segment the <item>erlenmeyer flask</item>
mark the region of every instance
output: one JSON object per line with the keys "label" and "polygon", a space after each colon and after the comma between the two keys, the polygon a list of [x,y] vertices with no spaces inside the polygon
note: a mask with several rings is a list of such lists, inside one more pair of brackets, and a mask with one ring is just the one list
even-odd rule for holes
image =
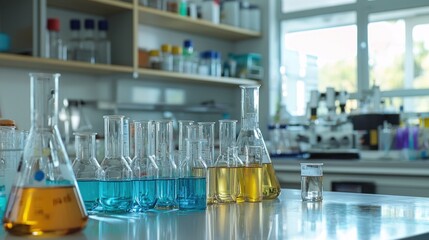
{"label": "erlenmeyer flask", "polygon": [[134,121],[134,130],[135,156],[132,161],[131,168],[133,172],[133,181],[134,211],[137,212],[152,209],[156,202],[156,190],[155,177],[157,176],[158,168],[155,162],[155,158],[153,152],[153,135],[154,131],[153,125],[153,121]]}
{"label": "erlenmeyer flask", "polygon": [[75,133],[75,141],[76,157],[73,163],[73,170],[75,174],[80,192],[82,196],[85,206],[86,210],[91,214],[92,210],[93,212],[98,205],[99,199],[99,181],[103,173],[99,164],[95,156],[95,139],[96,133],[86,132],[81,132],[79,133]]}
{"label": "erlenmeyer flask", "polygon": [[76,181],[71,164],[62,141],[57,127],[58,109],[58,84],[59,74],[30,73],[31,85],[31,121],[32,125],[24,151],[23,158],[18,169],[18,177],[10,195],[7,208],[3,222],[6,230],[12,234],[21,235],[62,235],[71,233],[81,230],[86,225],[88,217],[78,190]]}
{"label": "erlenmeyer flask", "polygon": [[245,85],[241,86],[241,129],[237,141],[238,150],[240,156],[245,155],[246,146],[262,146],[262,163],[263,170],[262,183],[263,199],[276,199],[280,193],[280,185],[277,178],[267,149],[261,132],[259,128],[259,85]]}

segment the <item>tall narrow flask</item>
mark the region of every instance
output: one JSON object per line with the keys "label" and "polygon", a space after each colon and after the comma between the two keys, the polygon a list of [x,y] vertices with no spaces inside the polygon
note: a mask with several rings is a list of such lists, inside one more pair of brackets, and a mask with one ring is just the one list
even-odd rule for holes
{"label": "tall narrow flask", "polygon": [[155,205],[155,209],[160,210],[170,210],[177,209],[177,203],[176,199],[177,195],[177,167],[174,161],[173,156],[173,122],[169,120],[162,120],[156,121],[155,132],[156,136],[155,155],[156,162],[159,168],[158,174],[156,180],[157,197],[157,201]]}
{"label": "tall narrow flask", "polygon": [[245,155],[246,146],[261,146],[263,152],[262,157],[263,176],[262,183],[263,199],[276,199],[280,193],[280,185],[276,176],[272,163],[261,132],[259,128],[259,85],[245,85],[241,86],[241,123],[242,127],[237,140],[239,155]]}
{"label": "tall narrow flask", "polygon": [[134,121],[134,130],[135,156],[132,161],[131,168],[133,171],[133,184],[134,206],[134,211],[137,212],[143,211],[154,208],[156,201],[156,190],[155,177],[157,176],[158,170],[153,153],[153,135],[154,131],[153,125],[153,121]]}
{"label": "tall narrow flask", "polygon": [[17,179],[11,192],[3,221],[5,229],[10,233],[17,235],[41,235],[45,236],[54,235],[63,235],[79,231],[85,227],[88,219],[77,185],[70,161],[67,154],[57,127],[58,115],[58,86],[59,74],[30,73],[31,85],[31,128],[18,171]]}
{"label": "tall narrow flask", "polygon": [[[207,166],[203,158],[203,143],[207,140],[199,139],[198,134],[198,126],[194,125],[195,126],[188,126],[188,132],[190,133],[186,139],[186,156],[179,167],[178,194],[178,199],[179,209],[184,210],[205,210],[207,205],[206,200],[207,196],[206,192],[207,188],[206,175],[207,177]],[[192,134],[193,131],[196,134]]]}
{"label": "tall narrow flask", "polygon": [[[237,183],[237,165],[240,165],[241,161],[238,157],[236,143],[236,120],[219,120],[219,128],[220,153],[214,165],[215,168],[209,167],[209,187],[210,189],[214,187],[214,201],[218,203],[230,203],[236,201],[238,188]],[[213,193],[209,193],[209,198],[210,198]],[[211,178],[214,174],[215,178]]]}
{"label": "tall narrow flask", "polygon": [[110,212],[123,213],[131,210],[133,201],[132,197],[132,172],[130,167],[123,155],[123,140],[124,116],[116,115],[112,115],[108,116],[104,116],[105,138],[105,157],[101,163],[101,167],[104,172],[101,178],[100,185],[100,202],[104,212]]}
{"label": "tall narrow flask", "polygon": [[82,196],[86,209],[88,213],[92,213],[97,208],[99,200],[99,180],[102,175],[102,171],[100,166],[95,156],[95,139],[96,133],[84,132],[80,133],[75,133],[75,143],[76,157],[73,163],[73,170],[75,174],[77,180],[78,186]]}
{"label": "tall narrow flask", "polygon": [[99,63],[110,64],[111,62],[111,43],[109,39],[107,38],[108,24],[107,20],[101,20],[99,21],[98,22],[98,33],[96,57],[96,62]]}
{"label": "tall narrow flask", "polygon": [[215,122],[198,122],[199,130],[199,138],[205,140],[205,141],[201,143],[203,158],[207,166],[207,204],[211,204],[215,203],[214,199],[215,185],[214,185],[216,180],[215,177],[214,165],[215,161],[214,155],[214,141],[215,137],[214,134]]}
{"label": "tall narrow flask", "polygon": [[188,126],[189,126],[193,125],[194,121],[188,120],[179,120],[178,123],[179,127],[178,146],[178,150],[177,157],[176,162],[175,160],[177,166],[180,166],[180,164],[186,156],[186,143],[185,139],[188,137]]}

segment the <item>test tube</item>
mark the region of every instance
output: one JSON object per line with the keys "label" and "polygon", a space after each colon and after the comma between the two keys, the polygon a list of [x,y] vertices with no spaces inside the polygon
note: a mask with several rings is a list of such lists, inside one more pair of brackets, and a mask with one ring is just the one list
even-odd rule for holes
{"label": "test tube", "polygon": [[323,163],[301,163],[301,195],[303,201],[322,201],[323,197],[323,168],[322,170]]}

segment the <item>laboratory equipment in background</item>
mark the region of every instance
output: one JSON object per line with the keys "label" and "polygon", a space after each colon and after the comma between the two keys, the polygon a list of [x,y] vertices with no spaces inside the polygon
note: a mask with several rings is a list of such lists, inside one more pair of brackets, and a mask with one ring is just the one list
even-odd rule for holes
{"label": "laboratory equipment in background", "polygon": [[97,63],[110,64],[111,64],[111,45],[110,41],[107,36],[108,26],[108,24],[107,20],[99,20],[98,23],[98,37],[96,43],[96,59],[95,59]]}
{"label": "laboratory equipment in background", "polygon": [[88,132],[84,133],[75,133],[75,142],[76,156],[72,164],[74,173],[77,180],[78,187],[84,202],[86,210],[90,213],[94,213],[99,204],[99,187],[100,179],[103,174],[103,172],[96,158],[96,143],[95,139],[96,133]]}
{"label": "laboratory equipment in background", "polygon": [[67,58],[67,56],[65,56],[63,39],[61,39],[59,35],[60,29],[60,20],[57,18],[49,18],[47,21],[47,34],[45,51],[45,57],[50,58],[64,60],[68,59]]}
{"label": "laboratory equipment in background", "polygon": [[24,150],[23,158],[18,169],[18,176],[11,192],[3,221],[5,230],[15,235],[39,236],[64,235],[79,231],[85,227],[88,219],[77,185],[70,161],[57,128],[58,112],[58,83],[60,74],[30,73],[31,83],[31,129]]}
{"label": "laboratory equipment in background", "polygon": [[172,47],[173,61],[173,71],[183,73],[184,71],[184,64],[182,52],[182,48],[178,46],[174,46]]}
{"label": "laboratory equipment in background", "polygon": [[123,154],[124,150],[124,116],[118,115],[111,115],[109,116],[104,116],[105,152],[105,157],[100,165],[103,172],[100,181],[100,203],[104,212],[125,213],[131,210],[133,204],[132,181],[132,171],[128,163]]}
{"label": "laboratory equipment in background", "polygon": [[220,4],[218,0],[203,0],[201,4],[201,15],[202,19],[209,21],[215,24],[219,24],[220,22]]}
{"label": "laboratory equipment in background", "polygon": [[263,69],[261,64],[262,58],[261,60],[261,55],[256,53],[248,53],[246,54],[230,54],[229,57],[235,60],[236,64],[236,75],[231,77],[233,77],[246,78],[258,80],[262,80],[263,76]]}
{"label": "laboratory equipment in background", "polygon": [[96,63],[96,44],[95,27],[95,23],[93,19],[85,19],[84,22],[84,28],[85,30],[83,32],[79,50],[78,51],[76,56],[77,60],[92,63]]}
{"label": "laboratory equipment in background", "polygon": [[70,29],[71,35],[67,43],[67,60],[77,60],[77,53],[80,48],[80,44],[81,38],[80,33],[81,27],[81,23],[79,19],[71,19],[70,22]]}
{"label": "laboratory equipment in background", "polygon": [[240,27],[240,1],[236,0],[228,0],[230,1],[225,1],[222,3],[221,18],[220,20],[222,24],[230,25],[236,27]]}
{"label": "laboratory equipment in background", "polygon": [[163,44],[161,47],[161,69],[165,71],[173,71],[173,56],[171,50],[171,45],[167,44]]}
{"label": "laboratory equipment in background", "polygon": [[243,155],[247,146],[260,146],[263,150],[263,189],[263,199],[276,199],[280,193],[280,185],[274,170],[267,147],[266,148],[265,142],[259,127],[259,89],[260,85],[241,85],[241,128],[237,140],[239,155]]}

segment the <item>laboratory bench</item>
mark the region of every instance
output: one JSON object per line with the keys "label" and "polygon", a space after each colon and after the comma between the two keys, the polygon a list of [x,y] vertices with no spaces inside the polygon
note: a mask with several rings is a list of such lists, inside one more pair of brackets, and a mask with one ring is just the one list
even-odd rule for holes
{"label": "laboratory bench", "polygon": [[375,193],[379,194],[398,195],[406,196],[429,197],[429,186],[428,182],[429,176],[429,160],[406,160],[375,158],[366,158],[355,160],[347,159],[304,159],[282,158],[272,158],[272,160],[277,176],[282,187],[296,189],[300,189],[300,162],[319,162],[323,163],[324,179],[323,177],[324,190],[329,191],[333,190],[333,184],[349,184],[349,190],[356,189],[359,184],[372,184],[375,188]]}
{"label": "laboratory bench", "polygon": [[[91,215],[87,226],[82,232],[68,236],[58,237],[58,239],[101,239],[105,240],[114,239],[145,239],[156,240],[175,239],[179,240],[208,239],[218,240],[229,239],[343,239],[351,240],[356,239],[429,239],[429,198],[333,192],[324,192],[324,199],[320,202],[302,202],[300,190],[283,189],[278,199],[254,203],[211,205],[204,211],[192,211],[148,212],[136,214],[132,213],[121,215],[109,215],[103,214]],[[25,239],[22,237],[17,237],[9,235],[2,229],[0,233],[0,239]]]}

